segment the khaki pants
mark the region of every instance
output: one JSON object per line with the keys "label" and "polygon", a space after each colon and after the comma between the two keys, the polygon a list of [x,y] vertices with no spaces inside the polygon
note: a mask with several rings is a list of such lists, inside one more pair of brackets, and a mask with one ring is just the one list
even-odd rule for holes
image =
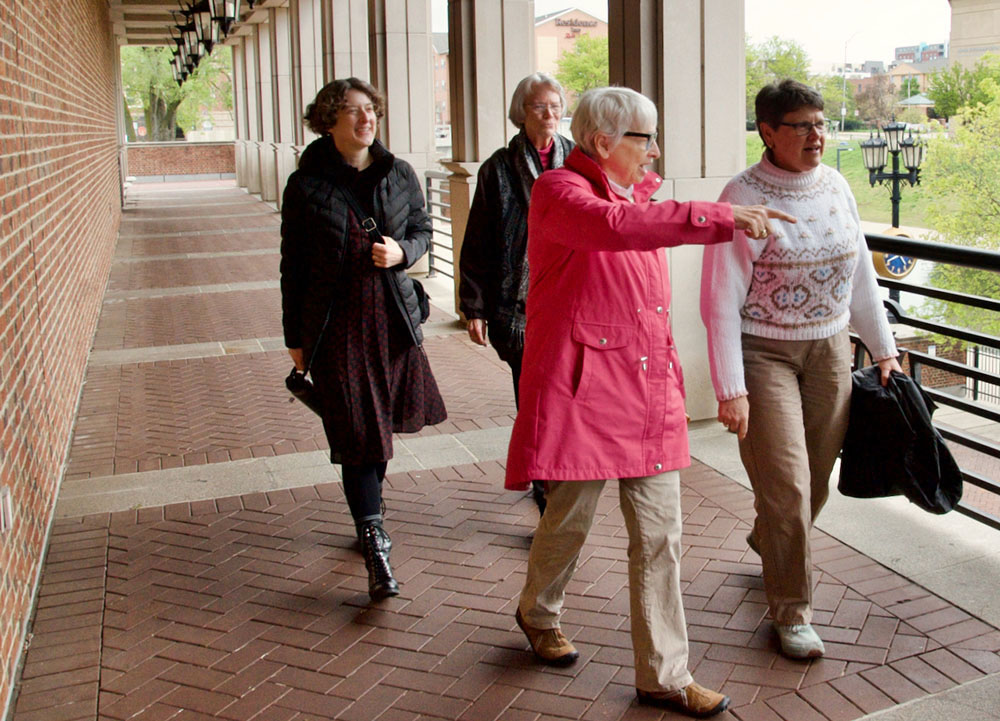
{"label": "khaki pants", "polygon": [[[619,479],[620,503],[629,537],[628,553],[631,626],[637,688],[646,691],[673,691],[687,686],[692,680],[687,668],[688,644],[680,587],[681,521],[679,472],[671,471],[653,476]],[[539,522],[530,551],[526,582],[518,605],[527,624],[542,629],[558,627],[566,586],[575,570],[580,551],[588,535],[605,480],[546,482],[547,508]]]}
{"label": "khaki pants", "polygon": [[752,532],[761,554],[765,592],[772,617],[778,624],[802,624],[812,622],[812,581],[809,537],[814,522],[827,498],[830,474],[842,445],[848,420],[851,389],[849,336],[846,330],[833,337],[811,341],[779,341],[744,334],[742,340],[749,409],[748,435],[740,444],[740,454],[755,494],[756,521]]}

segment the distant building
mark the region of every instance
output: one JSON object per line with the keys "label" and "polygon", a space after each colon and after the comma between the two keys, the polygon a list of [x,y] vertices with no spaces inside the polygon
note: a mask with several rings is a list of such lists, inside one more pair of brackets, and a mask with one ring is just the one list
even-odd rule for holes
{"label": "distant building", "polygon": [[866,60],[861,67],[861,71],[869,75],[880,74],[885,73],[885,65],[883,61]]}
{"label": "distant building", "polygon": [[925,115],[929,116],[934,106],[934,101],[930,99],[920,92],[908,98],[902,100],[897,103],[897,107],[902,109],[915,108],[920,111]]}
{"label": "distant building", "polygon": [[[594,37],[608,37],[608,23],[580,10],[570,8],[536,17],[535,28],[536,69],[555,76],[558,71],[558,59],[565,52],[573,49],[578,38],[588,34]],[[449,60],[449,39],[447,33],[432,33],[434,100],[434,120],[438,132],[443,132],[441,126],[450,125]],[[567,92],[567,100],[572,105],[574,98]]]}
{"label": "distant building", "polygon": [[869,72],[864,70],[863,66],[858,66],[852,63],[833,63],[831,66],[831,74],[839,76],[845,76],[849,79],[859,79],[870,74]]}
{"label": "distant building", "polygon": [[449,43],[448,33],[432,33],[432,45],[434,97],[434,124],[439,125],[450,125],[450,117],[449,65],[448,61]]}
{"label": "distant building", "polygon": [[571,8],[539,16],[535,18],[536,69],[554,76],[558,70],[557,61],[563,53],[573,49],[578,38],[584,35],[595,37],[608,37],[608,23],[580,10]]}
{"label": "distant building", "polygon": [[943,57],[928,61],[911,63],[897,63],[889,71],[889,77],[897,91],[902,89],[908,80],[916,80],[916,92],[925,92],[930,84],[931,77],[935,72],[946,69],[948,65],[948,59]]}
{"label": "distant building", "polygon": [[895,50],[895,62],[916,63],[925,62],[941,58],[947,57],[946,45],[944,43],[930,44],[921,43],[917,45],[898,47]]}
{"label": "distant building", "polygon": [[950,56],[952,61],[960,63],[967,68],[972,68],[984,54],[989,53],[1000,55],[1000,0],[951,0],[951,17]]}

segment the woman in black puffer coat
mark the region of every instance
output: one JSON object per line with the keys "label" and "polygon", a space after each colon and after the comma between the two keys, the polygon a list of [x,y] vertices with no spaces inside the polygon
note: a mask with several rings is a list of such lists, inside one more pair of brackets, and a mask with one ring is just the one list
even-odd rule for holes
{"label": "woman in black puffer coat", "polygon": [[[392,451],[392,432],[413,432],[446,419],[445,408],[422,346],[421,315],[414,283],[405,272],[428,250],[432,229],[417,176],[409,164],[396,158],[374,137],[384,104],[376,88],[356,78],[336,80],[323,88],[306,111],[305,122],[320,137],[306,148],[284,191],[282,208],[281,281],[284,338],[297,370],[308,369],[323,403],[323,422],[333,461],[342,465],[343,487],[364,553],[371,597],[376,600],[399,594],[389,561],[390,540],[383,527],[381,486]],[[376,222],[383,241],[374,243],[346,201],[345,190],[352,191],[363,212]]]}

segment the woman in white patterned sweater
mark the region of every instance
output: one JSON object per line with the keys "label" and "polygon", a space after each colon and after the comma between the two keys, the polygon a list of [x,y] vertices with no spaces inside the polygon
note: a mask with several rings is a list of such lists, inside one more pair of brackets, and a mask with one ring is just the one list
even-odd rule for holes
{"label": "woman in white patterned sweater", "polygon": [[798,218],[796,224],[772,221],[773,235],[758,240],[737,232],[733,242],[705,248],[701,297],[702,316],[707,328],[712,379],[719,404],[718,420],[738,436],[741,458],[754,488],[756,521],[746,541],[761,556],[766,597],[783,654],[797,659],[823,655],[824,645],[812,626],[812,586],[809,538],[813,522],[828,497],[828,481],[846,430],[851,389],[849,321],[881,368],[884,385],[891,370],[900,370],[896,348],[882,305],[854,198],[842,175],[822,163],[826,128],[821,95],[799,82],[787,80],[763,88],[756,97],[757,129],[767,148],[759,162],[731,180],[719,200],[741,205],[760,204],[783,210]]}

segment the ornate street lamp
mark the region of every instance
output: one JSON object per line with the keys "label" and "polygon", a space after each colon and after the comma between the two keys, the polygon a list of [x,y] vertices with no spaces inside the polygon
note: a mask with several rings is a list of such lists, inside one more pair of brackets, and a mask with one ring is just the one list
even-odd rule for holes
{"label": "ornate street lamp", "polygon": [[[869,182],[872,187],[877,183],[889,184],[892,207],[892,227],[899,228],[900,181],[907,181],[911,186],[919,184],[919,167],[922,160],[923,146],[919,138],[913,138],[912,133],[904,140],[903,135],[906,127],[904,123],[894,121],[881,127],[885,137],[877,136],[861,142],[864,163],[869,172]],[[887,153],[892,155],[892,172],[883,172],[887,159]],[[906,171],[902,172],[899,168],[899,156],[902,152]]]}
{"label": "ornate street lamp", "polygon": [[[887,234],[905,237],[899,230],[900,181],[906,181],[912,186],[919,184],[919,167],[922,161],[923,145],[920,139],[912,136],[903,137],[906,127],[904,123],[893,121],[881,127],[885,137],[877,136],[861,142],[864,163],[869,172],[869,182],[873,188],[876,182],[889,185],[892,210],[892,227]],[[873,261],[879,274],[896,280],[905,277],[915,265],[915,259],[897,254],[873,253]],[[888,154],[892,154],[892,172],[884,172]],[[890,289],[890,299],[899,302],[899,290]],[[903,157],[904,172],[899,169],[900,153]]]}

